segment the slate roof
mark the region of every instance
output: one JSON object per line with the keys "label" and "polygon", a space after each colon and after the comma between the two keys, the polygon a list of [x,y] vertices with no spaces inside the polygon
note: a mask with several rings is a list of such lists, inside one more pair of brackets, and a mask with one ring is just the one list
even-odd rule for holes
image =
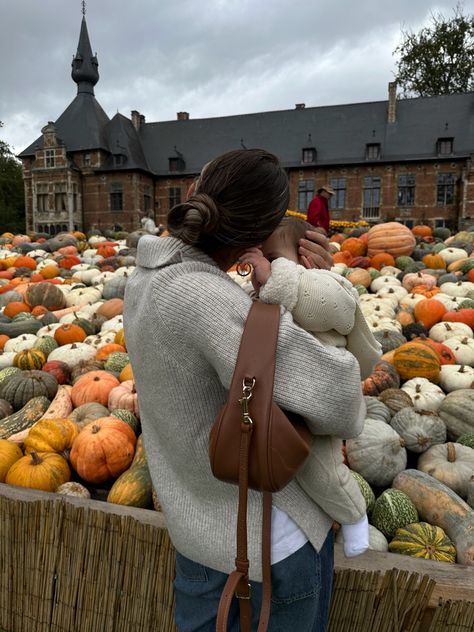
{"label": "slate roof", "polygon": [[[127,118],[118,112],[112,119],[106,128],[108,147],[111,154],[104,165],[100,170],[123,170],[138,169],[146,171],[150,171],[145,157],[143,151],[138,134],[130,119]],[[120,155],[125,156],[125,160],[123,164],[117,166],[114,161],[114,155]]]}
{"label": "slate roof", "polygon": [[214,118],[181,120],[145,124],[139,132],[145,155],[152,171],[160,175],[169,174],[168,158],[174,155],[174,145],[182,153],[186,164],[186,172],[195,173],[209,160],[231,149],[260,147],[275,153],[286,167],[301,167],[302,147],[315,147],[317,152],[316,166],[366,163],[366,143],[381,143],[381,156],[379,162],[438,159],[436,144],[438,138],[454,137],[454,149],[452,158],[467,156],[474,152],[474,93],[432,97],[396,100],[396,123],[387,123],[388,101],[382,101],[267,112]]}

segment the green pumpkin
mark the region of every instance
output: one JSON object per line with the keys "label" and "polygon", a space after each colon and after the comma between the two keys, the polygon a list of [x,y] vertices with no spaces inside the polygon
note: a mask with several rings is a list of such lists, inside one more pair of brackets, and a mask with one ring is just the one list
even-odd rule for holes
{"label": "green pumpkin", "polygon": [[366,287],[362,285],[356,285],[355,288],[359,295],[366,294],[368,293],[368,291]]}
{"label": "green pumpkin", "polygon": [[130,362],[128,354],[125,352],[113,352],[109,354],[104,365],[104,369],[116,373],[120,373],[125,366]]}
{"label": "green pumpkin", "polygon": [[406,268],[414,263],[414,259],[412,257],[408,256],[400,256],[395,259],[395,266],[400,269],[400,270],[405,271]]}
{"label": "green pumpkin", "polygon": [[390,552],[397,553],[414,557],[452,563],[456,563],[456,549],[454,544],[441,528],[424,522],[411,523],[404,527],[397,529],[395,536],[389,544],[389,548]]}
{"label": "green pumpkin", "polygon": [[408,495],[398,490],[390,488],[386,490],[377,498],[372,512],[371,523],[389,539],[394,538],[397,529],[404,527],[419,520],[418,513],[415,506]]}
{"label": "green pumpkin", "polygon": [[473,299],[468,298],[464,300],[459,304],[460,309],[474,309],[474,299]]}
{"label": "green pumpkin", "polygon": [[375,495],[369,483],[359,474],[351,469],[351,473],[355,479],[365,500],[367,509],[367,514],[370,514],[372,512],[375,502]]}
{"label": "green pumpkin", "polygon": [[456,443],[458,443],[471,448],[474,449],[474,433],[466,433],[457,438]]}
{"label": "green pumpkin", "polygon": [[94,323],[91,322],[91,321],[84,318],[78,318],[71,322],[72,323],[82,328],[84,332],[85,332],[87,336],[94,335],[98,332],[98,330]]}
{"label": "green pumpkin", "polygon": [[7,367],[1,370],[0,371],[0,383],[7,378],[21,371],[19,368],[11,366],[12,367]]}
{"label": "green pumpkin", "polygon": [[45,354],[46,358],[50,355],[49,354],[59,346],[56,340],[51,336],[42,336],[35,341],[33,348],[40,351]]}
{"label": "green pumpkin", "polygon": [[29,312],[20,312],[12,318],[12,322],[19,322],[34,319],[35,317]]}
{"label": "green pumpkin", "polygon": [[433,229],[433,236],[440,239],[444,241],[444,240],[448,239],[451,235],[451,232],[449,228],[443,227],[437,227]]}
{"label": "green pumpkin", "polygon": [[32,369],[41,370],[43,366],[46,362],[46,358],[45,354],[41,351],[37,349],[28,349],[30,350],[19,351],[15,356],[13,361],[13,365],[23,370],[27,370]]}
{"label": "green pumpkin", "polygon": [[130,411],[126,409],[115,409],[110,412],[110,415],[115,417],[123,421],[129,425],[136,434],[138,433],[140,427],[140,423],[135,415]]}

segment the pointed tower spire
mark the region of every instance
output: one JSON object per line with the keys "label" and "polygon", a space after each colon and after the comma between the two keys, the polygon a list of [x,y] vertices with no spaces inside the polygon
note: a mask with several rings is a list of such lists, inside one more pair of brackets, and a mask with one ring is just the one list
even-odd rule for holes
{"label": "pointed tower spire", "polygon": [[90,43],[85,16],[85,3],[83,0],[82,5],[82,11],[83,15],[80,34],[77,51],[72,62],[72,71],[71,75],[73,80],[78,84],[78,93],[88,93],[94,95],[94,87],[99,79],[98,64],[97,57],[92,54],[92,49]]}

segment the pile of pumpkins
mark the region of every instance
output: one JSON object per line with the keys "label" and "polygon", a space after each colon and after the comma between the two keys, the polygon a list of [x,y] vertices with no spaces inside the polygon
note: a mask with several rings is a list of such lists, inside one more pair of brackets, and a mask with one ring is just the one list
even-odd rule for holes
{"label": "pile of pumpkins", "polygon": [[[362,312],[383,349],[383,357],[362,385],[367,405],[367,416],[361,436],[345,442],[345,458],[367,502],[371,548],[450,562],[474,564],[474,232],[451,234],[448,229],[417,226],[413,230],[393,221],[368,228],[349,229],[330,238],[334,271],[348,279],[359,293]],[[160,506],[149,475],[140,429],[138,402],[122,324],[124,288],[133,269],[139,233],[104,235],[73,232],[50,238],[44,235],[0,235],[0,482],[69,494],[93,495],[105,487],[110,502],[148,508]]]}

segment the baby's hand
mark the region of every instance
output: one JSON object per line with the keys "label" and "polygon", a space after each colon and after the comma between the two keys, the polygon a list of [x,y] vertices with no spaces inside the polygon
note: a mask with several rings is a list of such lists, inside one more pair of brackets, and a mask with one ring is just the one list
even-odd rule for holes
{"label": "baby's hand", "polygon": [[271,275],[271,263],[264,256],[262,252],[259,248],[254,247],[248,249],[239,259],[240,264],[249,264],[253,267],[252,276],[252,282],[256,291],[257,291],[267,282]]}

